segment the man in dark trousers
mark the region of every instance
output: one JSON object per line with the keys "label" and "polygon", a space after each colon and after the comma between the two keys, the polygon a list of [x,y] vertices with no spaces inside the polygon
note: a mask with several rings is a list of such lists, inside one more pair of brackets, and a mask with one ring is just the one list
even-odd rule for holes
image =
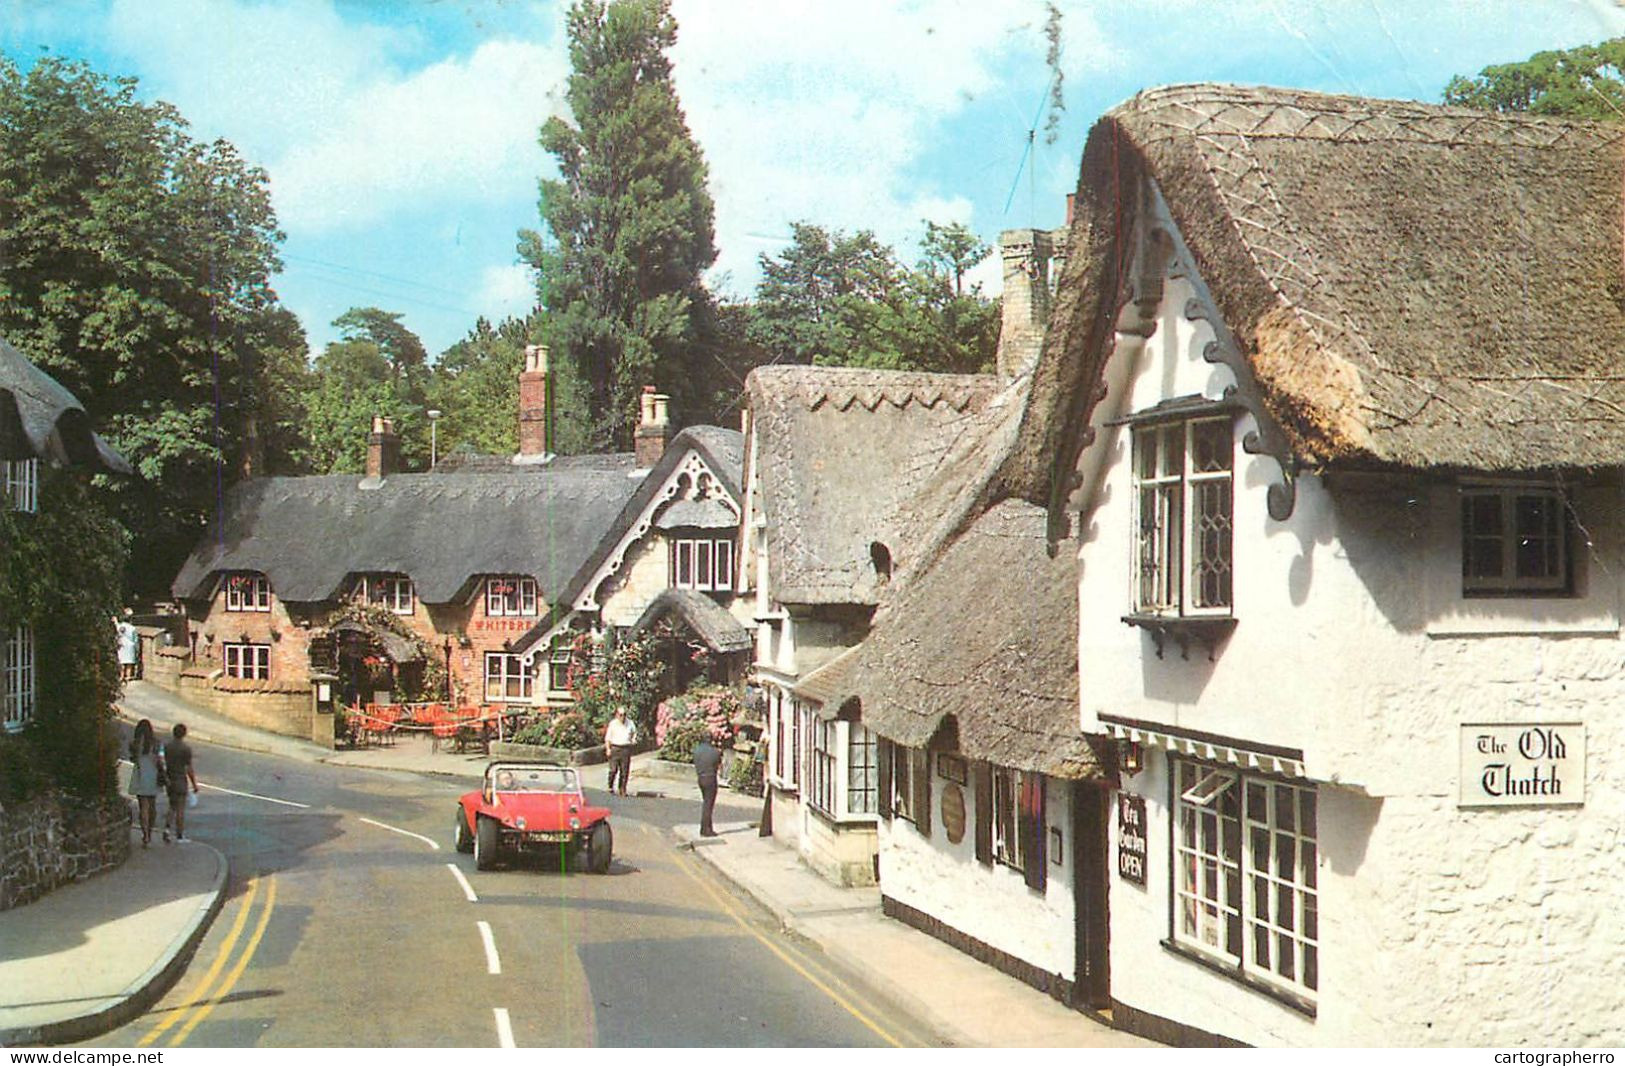
{"label": "man in dark trousers", "polygon": [[172,730],[172,740],[165,745],[163,755],[167,779],[168,809],[163,836],[164,843],[170,842],[170,826],[173,825],[176,840],[183,843],[187,840],[184,831],[189,784],[192,795],[198,792],[192,749],[186,742],[187,726],[177,723]]}
{"label": "man in dark trousers", "polygon": [[694,762],[699,786],[702,796],[702,806],[700,824],[700,837],[713,837],[718,835],[713,826],[713,812],[718,790],[718,774],[722,757],[720,750],[714,745],[709,735],[701,738],[694,750]]}

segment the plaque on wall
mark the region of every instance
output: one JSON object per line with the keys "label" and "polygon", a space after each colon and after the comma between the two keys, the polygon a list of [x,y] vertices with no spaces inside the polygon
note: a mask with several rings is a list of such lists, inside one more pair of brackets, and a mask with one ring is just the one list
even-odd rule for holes
{"label": "plaque on wall", "polygon": [[1583,723],[1572,723],[1464,724],[1459,727],[1460,771],[1458,787],[1459,807],[1584,805],[1585,731]]}
{"label": "plaque on wall", "polygon": [[950,843],[957,844],[961,842],[965,834],[966,822],[966,807],[963,789],[959,785],[951,783],[944,786],[941,804],[941,817],[944,830]]}
{"label": "plaque on wall", "polygon": [[1144,797],[1127,793],[1119,793],[1118,814],[1118,872],[1122,879],[1141,886],[1146,885],[1146,810]]}
{"label": "plaque on wall", "polygon": [[968,783],[967,765],[965,759],[959,755],[938,752],[936,756],[937,772],[939,776],[962,786]]}

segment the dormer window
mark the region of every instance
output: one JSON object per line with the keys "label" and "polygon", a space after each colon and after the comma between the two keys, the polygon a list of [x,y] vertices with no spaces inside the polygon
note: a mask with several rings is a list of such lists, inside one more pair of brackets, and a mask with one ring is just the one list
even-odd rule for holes
{"label": "dormer window", "polygon": [[261,574],[239,573],[228,575],[225,580],[225,609],[229,612],[269,612],[271,608],[271,592],[268,578]]}
{"label": "dormer window", "polygon": [[733,587],[733,540],[698,536],[675,536],[671,542],[671,587],[704,591],[730,591]]}
{"label": "dormer window", "polygon": [[1194,418],[1139,427],[1133,433],[1134,502],[1136,513],[1135,611],[1140,614],[1165,616],[1228,615],[1232,604],[1233,447],[1232,418],[1227,414],[1218,417]]}
{"label": "dormer window", "polygon": [[1465,485],[1461,491],[1461,528],[1463,593],[1470,596],[1565,595],[1573,592],[1572,568],[1569,548],[1570,530],[1569,507],[1564,491],[1555,485]]}
{"label": "dormer window", "polygon": [[388,574],[363,575],[360,584],[360,595],[363,602],[372,606],[386,609],[397,615],[409,616],[414,613],[415,601],[414,587],[410,578],[402,575]]}
{"label": "dormer window", "polygon": [[519,616],[535,616],[539,613],[538,608],[539,599],[537,583],[534,578],[510,575],[488,578],[486,588],[486,613],[488,617]]}

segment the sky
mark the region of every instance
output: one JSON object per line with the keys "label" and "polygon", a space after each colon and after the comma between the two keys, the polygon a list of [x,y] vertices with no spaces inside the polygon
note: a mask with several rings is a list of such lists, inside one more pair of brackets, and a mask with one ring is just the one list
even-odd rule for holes
{"label": "sky", "polygon": [[[1451,76],[1625,33],[1625,0],[1062,0],[1064,106],[1055,143],[1046,143],[1045,5],[1039,0],[672,0],[680,37],[672,54],[679,97],[709,168],[720,255],[707,280],[719,295],[748,299],[759,277],[759,257],[785,248],[792,221],[874,232],[912,263],[925,221],[965,223],[992,245],[1004,229],[1060,226],[1089,128],[1104,111],[1148,87],[1202,80],[1436,101]],[[105,74],[138,78],[141,96],[176,105],[199,139],[225,138],[267,173],[284,241],[277,294],[302,321],[315,351],[336,336],[331,321],[353,306],[399,312],[433,355],[467,334],[477,319],[522,315],[534,304],[534,280],[515,252],[518,231],[538,227],[537,180],[557,173],[536,134],[549,115],[567,116],[565,4],[510,0],[0,0],[0,52],[24,68],[45,54],[84,60]],[[996,292],[996,263],[977,274]]]}

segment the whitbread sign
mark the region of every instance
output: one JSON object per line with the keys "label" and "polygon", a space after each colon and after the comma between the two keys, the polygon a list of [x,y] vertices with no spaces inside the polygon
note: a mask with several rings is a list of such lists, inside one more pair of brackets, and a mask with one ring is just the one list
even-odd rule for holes
{"label": "whitbread sign", "polygon": [[1459,807],[1527,805],[1532,806],[1584,805],[1585,735],[1583,723],[1534,723],[1486,725],[1464,724],[1460,727]]}

